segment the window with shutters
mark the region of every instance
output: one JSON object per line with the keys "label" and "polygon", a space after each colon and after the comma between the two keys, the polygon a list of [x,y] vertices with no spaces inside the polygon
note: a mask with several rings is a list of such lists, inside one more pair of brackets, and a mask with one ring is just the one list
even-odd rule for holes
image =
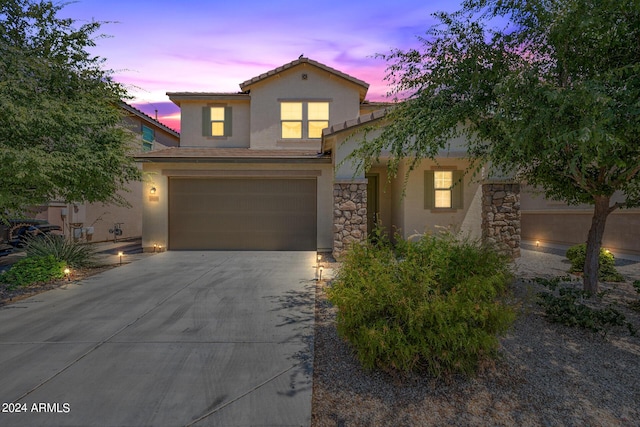
{"label": "window with shutters", "polygon": [[231,107],[222,105],[211,106],[203,107],[203,136],[208,137],[229,137],[232,133],[232,111]]}
{"label": "window with shutters", "polygon": [[435,212],[440,211],[460,209],[464,208],[463,201],[463,171],[441,169],[425,171],[424,188],[424,209],[430,209]]}

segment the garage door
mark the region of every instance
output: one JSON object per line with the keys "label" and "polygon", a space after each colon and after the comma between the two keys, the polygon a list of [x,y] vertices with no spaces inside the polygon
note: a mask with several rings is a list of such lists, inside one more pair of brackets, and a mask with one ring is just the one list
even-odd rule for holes
{"label": "garage door", "polygon": [[316,179],[213,178],[176,178],[169,179],[169,249],[177,250],[317,250],[316,195]]}

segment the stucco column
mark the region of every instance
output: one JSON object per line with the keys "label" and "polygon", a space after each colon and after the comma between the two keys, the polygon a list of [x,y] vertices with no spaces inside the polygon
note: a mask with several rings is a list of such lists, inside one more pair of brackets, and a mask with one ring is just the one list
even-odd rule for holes
{"label": "stucco column", "polygon": [[360,180],[340,181],[334,181],[333,194],[334,205],[333,216],[333,254],[334,258],[339,259],[340,255],[354,242],[360,242],[365,240],[367,236],[367,183],[365,179]]}
{"label": "stucco column", "polygon": [[495,247],[500,251],[505,253],[514,258],[520,257],[521,225],[520,198],[520,183],[503,182],[499,183],[483,183],[482,188],[483,197],[482,200],[482,241]]}

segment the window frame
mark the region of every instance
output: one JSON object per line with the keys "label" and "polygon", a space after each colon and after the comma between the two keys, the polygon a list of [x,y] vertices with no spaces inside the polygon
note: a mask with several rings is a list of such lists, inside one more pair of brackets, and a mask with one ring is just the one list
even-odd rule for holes
{"label": "window frame", "polygon": [[[211,137],[221,137],[225,136],[225,107],[221,106],[211,106],[210,109]],[[213,130],[219,126],[215,125],[221,125],[220,130]],[[218,117],[221,112],[221,118]],[[219,114],[213,114],[217,112]]]}
{"label": "window frame", "polygon": [[[224,139],[232,136],[232,107],[226,104],[208,104],[202,108],[202,134],[204,138]],[[213,108],[219,109],[223,109],[224,115],[222,120],[213,117]],[[214,123],[222,123],[223,134],[214,134],[213,128]]]}
{"label": "window frame", "polygon": [[[322,130],[329,126],[330,109],[331,99],[279,99],[280,111],[280,139],[283,141],[302,141],[309,140],[316,141],[322,139]],[[283,118],[283,104],[300,104],[301,108],[301,119]],[[326,104],[326,119],[319,117],[310,117],[310,113],[309,104]],[[299,123],[300,129],[300,137],[285,137],[284,126],[289,123]],[[320,123],[325,124],[317,134],[311,132],[311,124]]]}
{"label": "window frame", "polygon": [[[434,209],[453,209],[453,170],[433,170],[434,178],[434,184],[433,188],[434,194]],[[448,194],[448,206],[438,206],[439,200],[438,194]],[[451,184],[448,186],[439,186],[438,181],[443,181],[443,177],[438,179],[437,174],[448,174],[448,177],[444,179],[444,180],[448,180]]]}
{"label": "window frame", "polygon": [[[433,213],[454,212],[460,209],[464,209],[464,171],[458,169],[454,167],[433,167],[429,170],[424,170],[424,209],[429,210]],[[436,181],[435,176],[436,172],[451,172],[451,185],[448,189],[444,188],[436,187]],[[436,191],[449,191],[451,203],[450,207],[436,207]]]}
{"label": "window frame", "polygon": [[[280,135],[281,139],[286,140],[298,140],[303,139],[304,133],[305,102],[300,101],[280,101]],[[287,104],[292,104],[299,105],[300,114],[300,118],[290,118],[292,117],[283,118],[285,112],[282,108]],[[291,137],[285,136],[285,124],[299,124],[299,137]]]}
{"label": "window frame", "polygon": [[[155,130],[151,127],[144,124],[141,124],[141,131],[142,147],[142,151],[145,152],[152,151],[154,146],[155,138]],[[145,138],[145,135],[150,133],[151,137],[151,140]],[[145,132],[145,128],[149,130],[149,132]]]}
{"label": "window frame", "polygon": [[[329,102],[319,101],[306,101],[307,111],[307,135],[308,139],[322,139],[322,130],[329,127]],[[326,117],[312,118],[311,115],[311,109],[309,108],[310,104],[326,104]],[[322,123],[327,125],[319,129],[319,137],[311,136],[311,123]]]}

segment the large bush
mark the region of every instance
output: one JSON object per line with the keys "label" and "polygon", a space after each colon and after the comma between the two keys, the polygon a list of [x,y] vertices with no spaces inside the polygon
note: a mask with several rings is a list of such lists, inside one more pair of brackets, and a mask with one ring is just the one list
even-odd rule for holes
{"label": "large bush", "polygon": [[496,355],[499,344],[498,335],[504,333],[515,320],[515,310],[503,300],[511,279],[507,258],[470,241],[458,242],[452,236],[438,237],[426,236],[417,242],[400,241],[394,249],[388,242],[368,243],[353,246],[345,255],[343,265],[328,293],[331,302],[338,307],[337,326],[339,334],[350,342],[364,367],[404,371],[425,370],[436,376],[458,372],[470,374],[476,371],[480,361]]}
{"label": "large bush", "polygon": [[39,257],[53,256],[57,261],[62,261],[72,268],[91,267],[95,262],[95,251],[94,247],[86,243],[80,243],[67,240],[62,236],[45,234],[32,237],[26,240],[25,250],[28,257],[36,256]]}
{"label": "large bush", "polygon": [[[610,282],[619,282],[624,281],[624,277],[615,269],[615,259],[613,254],[602,247],[599,254],[599,280]],[[583,273],[586,256],[586,243],[582,244],[574,245],[567,250],[566,255],[567,259],[571,262],[570,273]]]}
{"label": "large bush", "polygon": [[56,279],[60,279],[64,277],[64,271],[66,264],[62,261],[58,261],[51,255],[43,257],[28,257],[21,260],[16,263],[6,272],[0,276],[0,281],[15,286],[13,287],[26,286],[34,283],[47,282]]}

